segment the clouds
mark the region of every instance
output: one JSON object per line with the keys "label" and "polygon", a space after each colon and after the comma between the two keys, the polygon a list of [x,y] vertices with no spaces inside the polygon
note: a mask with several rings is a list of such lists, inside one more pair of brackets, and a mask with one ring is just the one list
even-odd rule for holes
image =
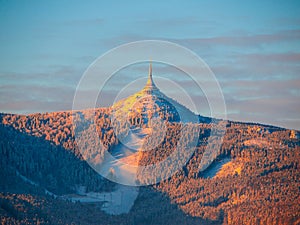
{"label": "clouds", "polygon": [[258,122],[297,129],[299,129],[300,123],[299,117],[300,107],[299,101],[300,95],[299,87],[300,85],[300,79],[294,79],[288,80],[262,80],[258,81],[252,80],[240,80],[228,82],[221,82],[224,92],[228,113],[228,118],[236,120]]}
{"label": "clouds", "polygon": [[13,72],[9,73],[0,72],[0,111],[3,112],[24,113],[43,112],[47,111],[66,110],[71,109],[75,88],[81,75],[77,69],[75,68],[67,66],[53,66],[45,72],[29,73],[17,73]]}
{"label": "clouds", "polygon": [[[300,128],[299,114],[300,110],[300,71],[299,30],[287,30],[278,32],[266,34],[260,34],[249,36],[223,36],[211,38],[189,39],[177,40],[178,43],[183,43],[192,49],[198,49],[197,53],[201,56],[201,49],[210,49],[202,54],[202,58],[208,63],[221,85],[225,97],[228,113],[228,118],[236,120],[258,122],[292,128],[296,129]],[[199,101],[203,101],[202,96]]]}
{"label": "clouds", "polygon": [[286,96],[280,98],[268,98],[246,99],[242,100],[232,99],[227,99],[228,117],[234,120],[245,121],[257,122],[285,127],[288,127],[294,129],[299,129],[300,124],[300,120],[298,114],[300,108],[298,103],[299,101],[299,97],[286,98]]}
{"label": "clouds", "polygon": [[[0,36],[0,111],[22,113],[71,109],[74,95],[78,81],[90,63],[110,49],[126,42],[147,39],[157,39],[175,42],[192,50],[206,62],[215,74],[222,87],[227,105],[228,115],[231,119],[266,123],[300,129],[299,115],[300,63],[300,9],[298,1],[266,2],[256,1],[230,4],[217,1],[202,2],[196,1],[170,3],[169,1],[157,2],[121,2],[116,5],[108,2],[93,1],[87,4],[76,3],[70,4],[60,0],[42,4],[37,1],[30,4],[22,3],[22,7],[11,0],[1,6],[6,9],[0,16],[1,31]],[[160,76],[174,80],[185,89],[200,106],[200,113],[210,115],[204,93],[197,89],[188,78],[173,68],[154,64],[154,75]],[[106,105],[110,103],[107,99],[113,98],[118,90],[133,80],[147,75],[147,63],[134,67],[124,68],[105,90],[101,105]],[[86,90],[86,99],[98,89],[92,84]],[[175,90],[169,90],[169,94],[176,98],[181,98]]]}
{"label": "clouds", "polygon": [[48,87],[33,85],[23,85],[18,87],[9,85],[10,86],[2,86],[0,92],[0,108],[2,112],[6,112],[19,113],[26,114],[36,112],[40,112],[70,110],[72,106],[72,102],[74,94],[74,90],[69,88],[53,87]]}
{"label": "clouds", "polygon": [[194,40],[197,41],[203,42],[210,44],[218,44],[236,46],[243,46],[247,47],[254,46],[259,46],[263,44],[268,44],[272,43],[285,42],[299,40],[300,36],[300,30],[283,30],[278,32],[263,34],[256,34],[242,35],[228,36],[224,36],[209,38],[202,40]]}

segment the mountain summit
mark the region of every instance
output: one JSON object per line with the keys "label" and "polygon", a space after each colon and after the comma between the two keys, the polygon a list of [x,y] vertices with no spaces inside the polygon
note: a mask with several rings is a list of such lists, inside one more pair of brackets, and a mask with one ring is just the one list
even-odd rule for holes
{"label": "mountain summit", "polygon": [[158,91],[158,89],[155,84],[153,80],[152,73],[152,63],[150,62],[149,68],[148,79],[145,87],[144,88],[145,92],[146,90],[148,94],[152,94],[153,92]]}
{"label": "mountain summit", "polygon": [[[147,83],[140,91],[117,102],[111,107],[92,110],[40,113],[28,115],[8,114],[0,114],[0,220],[5,224],[34,224],[38,221],[42,224],[89,224],[206,224],[299,224],[300,219],[299,190],[299,181],[300,149],[299,132],[268,125],[227,121],[225,133],[219,148],[220,132],[212,132],[213,127],[224,121],[211,119],[195,115],[190,110],[164,94],[155,83],[152,74],[152,65],[150,64]],[[185,164],[177,170],[178,163],[172,163],[166,159],[175,152],[179,163],[188,156],[195,138],[197,140],[195,150]],[[168,162],[159,168],[164,168],[157,178],[156,184],[150,185],[154,173],[145,169],[164,162]],[[105,178],[112,180],[116,179],[123,184],[136,182],[149,185],[139,188],[113,183]],[[163,179],[170,171],[177,172],[167,179]],[[197,132],[185,132],[190,128],[198,128]],[[199,121],[194,124],[182,124],[194,120]],[[95,171],[98,167],[101,171],[101,176]]]}
{"label": "mountain summit", "polygon": [[112,107],[112,111],[116,116],[117,118],[126,116],[129,123],[133,126],[149,126],[153,119],[158,119],[170,122],[199,122],[199,117],[190,110],[173,99],[164,94],[156,85],[153,79],[152,72],[152,63],[150,63],[149,68],[148,78],[146,84],[142,90],[130,96],[115,103]]}

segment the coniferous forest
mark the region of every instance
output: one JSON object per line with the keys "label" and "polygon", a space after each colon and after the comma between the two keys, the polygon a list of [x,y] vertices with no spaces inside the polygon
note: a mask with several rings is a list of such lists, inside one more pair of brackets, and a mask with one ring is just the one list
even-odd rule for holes
{"label": "coniferous forest", "polygon": [[[99,175],[83,159],[96,154],[92,147],[100,140],[104,146],[97,153],[97,159],[101,164],[105,151],[112,151],[120,144],[110,118],[110,108],[99,108],[93,114],[89,111],[75,112],[61,112],[27,115],[1,114],[0,135],[0,160],[1,166],[0,197],[0,215],[2,224],[196,224],[300,224],[300,175],[299,132],[266,125],[234,122],[230,121],[226,123],[226,130],[221,147],[216,151],[204,154],[207,147],[214,148],[220,135],[216,132],[208,144],[208,140],[213,125],[224,121],[212,121],[207,123],[185,124],[178,122],[167,122],[164,138],[158,145],[146,138],[144,148],[156,147],[140,154],[139,165],[155,164],[168,156],[179,146],[188,147],[191,140],[196,140],[195,150],[185,165],[168,179],[160,181],[154,185],[140,187],[138,195],[129,213],[118,215],[110,215],[101,210],[102,202],[92,203],[74,202],[60,197],[78,192],[79,187],[85,187],[87,192],[108,192],[114,190],[116,184]],[[85,129],[83,134],[87,144],[83,155],[79,152],[74,135],[76,131]],[[137,180],[143,184],[149,177],[139,171],[143,176],[138,175]],[[94,139],[90,133],[95,128],[100,138]],[[118,133],[126,132],[126,128],[119,125]],[[186,155],[184,148],[177,157],[182,158]],[[88,124],[86,119],[93,119],[94,123]],[[72,120],[77,120],[76,127],[73,126]],[[172,163],[165,170],[172,170]],[[195,128],[198,132],[187,132]]]}

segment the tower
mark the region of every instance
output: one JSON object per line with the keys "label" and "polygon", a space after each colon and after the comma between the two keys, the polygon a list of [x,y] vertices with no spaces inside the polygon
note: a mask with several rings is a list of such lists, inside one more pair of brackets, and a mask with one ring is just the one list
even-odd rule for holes
{"label": "tower", "polygon": [[[118,120],[121,121],[129,120],[131,126],[149,126],[152,122],[154,118],[160,118],[157,120],[165,120],[169,122],[177,122],[181,121],[186,122],[198,121],[198,117],[192,112],[189,109],[170,98],[163,93],[161,91],[156,85],[153,79],[153,72],[152,63],[150,62],[148,71],[147,80],[145,85],[143,89],[128,97],[117,102],[112,106],[112,110]],[[185,116],[182,118],[182,120],[179,114],[180,113]]]}
{"label": "tower", "polygon": [[144,89],[148,94],[152,94],[154,90],[158,90],[158,89],[155,84],[153,80],[152,73],[152,62],[150,62],[148,75],[148,79],[146,84],[144,88]]}

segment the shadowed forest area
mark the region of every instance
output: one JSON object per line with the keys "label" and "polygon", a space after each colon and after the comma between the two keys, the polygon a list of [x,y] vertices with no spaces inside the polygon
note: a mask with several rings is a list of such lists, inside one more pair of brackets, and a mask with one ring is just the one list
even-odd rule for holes
{"label": "shadowed forest area", "polygon": [[[84,186],[89,191],[101,192],[112,191],[115,187],[114,183],[97,174],[82,158],[97,156],[98,163],[102,162],[105,151],[110,151],[120,144],[110,118],[110,108],[100,108],[93,112],[88,111],[78,112],[62,112],[26,115],[2,114],[0,128],[1,179],[0,186],[0,208],[1,222],[7,224],[172,224],[300,224],[300,202],[299,141],[298,132],[266,125],[232,122],[226,124],[226,131],[220,150],[204,154],[208,145],[213,149],[220,137],[217,132],[208,144],[212,123],[219,123],[223,121],[185,125],[178,122],[168,122],[166,134],[159,145],[146,138],[144,149],[156,145],[154,149],[142,152],[138,165],[150,165],[161,161],[172,153],[181,140],[180,146],[189,146],[190,140],[197,140],[195,150],[183,168],[178,171],[170,178],[153,185],[140,188],[138,196],[128,214],[111,216],[101,210],[101,205],[105,202],[89,203],[72,202],[58,197],[67,194],[78,193],[78,188]],[[74,135],[84,130],[82,134],[87,143],[83,156],[78,150]],[[98,140],[104,145],[96,152],[91,146],[97,145]],[[222,162],[212,176],[205,175]],[[119,126],[117,133],[124,133],[128,127]],[[139,183],[147,180],[147,174],[138,177]],[[91,134],[94,128],[100,137],[94,139]],[[187,153],[183,150],[178,157],[184,157]],[[198,132],[188,132],[188,129],[196,129]],[[167,170],[172,170],[173,164],[169,164]],[[71,126],[73,120],[77,121],[75,127]],[[207,169],[201,170],[200,164]],[[30,181],[25,183],[24,177]],[[179,132],[186,128],[185,132]]]}

